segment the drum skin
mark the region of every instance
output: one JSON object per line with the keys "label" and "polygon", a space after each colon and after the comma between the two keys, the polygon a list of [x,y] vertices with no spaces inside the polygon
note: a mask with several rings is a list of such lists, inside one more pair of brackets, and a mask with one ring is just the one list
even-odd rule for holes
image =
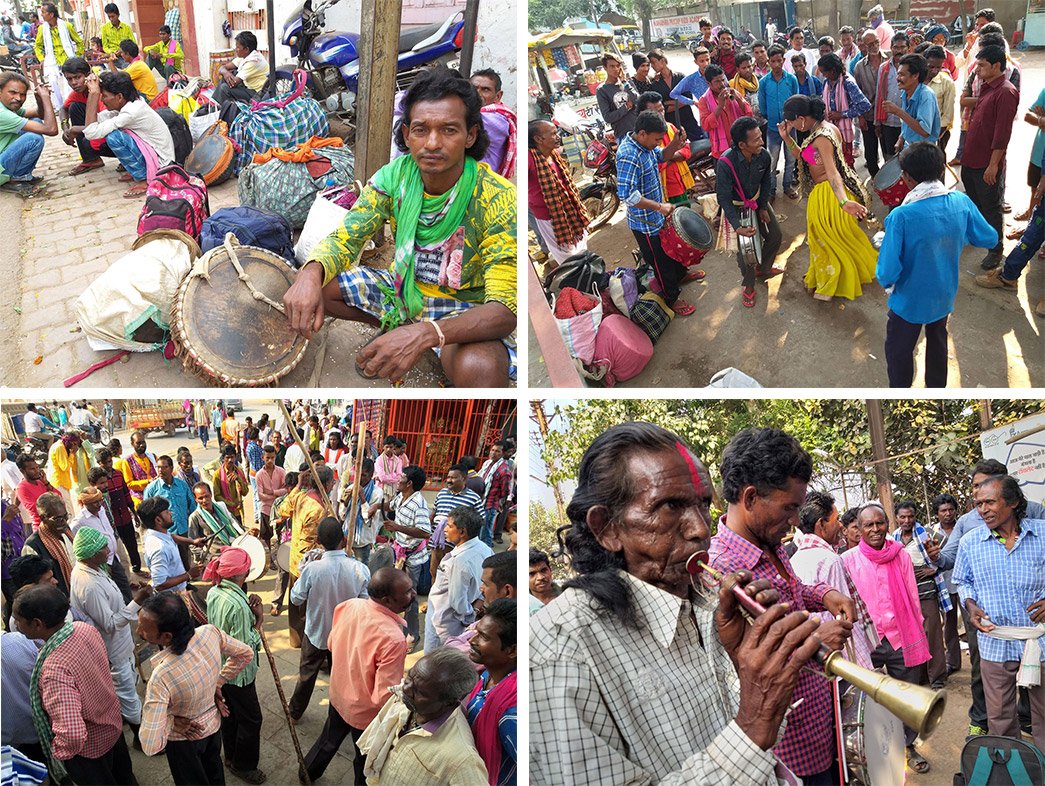
{"label": "drum skin", "polygon": [[[171,335],[185,368],[212,384],[240,387],[260,386],[274,384],[298,365],[305,353],[307,341],[291,329],[284,314],[262,301],[256,300],[239,277],[224,246],[218,246],[199,259],[183,281],[175,298],[171,316]],[[237,245],[235,249],[240,265],[255,287],[272,301],[279,303],[292,283],[296,271],[281,256],[262,248]]]}
{"label": "drum skin", "polygon": [[902,171],[899,160],[899,155],[885,162],[873,180],[873,187],[884,205],[891,208],[901,204],[909,190],[901,175]]}
{"label": "drum skin", "polygon": [[660,236],[662,247],[666,254],[687,267],[699,263],[707,252],[713,245],[714,240],[711,228],[704,218],[688,207],[676,207],[665,221]]}
{"label": "drum skin", "polygon": [[898,718],[854,686],[850,686],[841,699],[841,712],[845,753],[852,786],[892,786],[903,783],[906,760],[903,724]]}
{"label": "drum skin", "polygon": [[263,542],[258,538],[248,534],[244,534],[234,539],[231,544],[232,547],[243,549],[250,556],[251,568],[246,578],[248,582],[256,581],[266,574],[268,566],[268,556]]}
{"label": "drum skin", "polygon": [[290,542],[280,544],[276,554],[275,561],[278,567],[285,572],[289,572],[291,551],[292,551]]}

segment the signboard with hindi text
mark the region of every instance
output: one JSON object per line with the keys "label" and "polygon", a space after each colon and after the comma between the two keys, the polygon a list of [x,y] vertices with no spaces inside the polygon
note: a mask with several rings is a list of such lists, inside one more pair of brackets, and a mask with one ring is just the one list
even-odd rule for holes
{"label": "signboard with hindi text", "polygon": [[1009,474],[1017,479],[1026,497],[1045,504],[1045,413],[1040,413],[998,428],[981,433],[980,440],[983,457],[995,459],[1006,465]]}

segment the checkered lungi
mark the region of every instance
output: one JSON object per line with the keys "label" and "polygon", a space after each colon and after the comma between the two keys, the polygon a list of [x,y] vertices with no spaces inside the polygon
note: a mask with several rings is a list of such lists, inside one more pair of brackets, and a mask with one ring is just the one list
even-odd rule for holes
{"label": "checkered lungi", "polygon": [[[380,318],[384,312],[384,296],[377,284],[392,288],[394,284],[393,275],[390,270],[372,268],[364,266],[356,266],[338,275],[337,279],[342,299],[346,304],[360,309],[373,316]],[[420,317],[420,321],[431,321],[459,315],[470,308],[480,304],[460,301],[449,298],[424,297],[424,309]],[[517,349],[514,335],[500,340],[509,354],[509,377],[513,380],[517,380]],[[439,355],[439,349],[433,350]]]}

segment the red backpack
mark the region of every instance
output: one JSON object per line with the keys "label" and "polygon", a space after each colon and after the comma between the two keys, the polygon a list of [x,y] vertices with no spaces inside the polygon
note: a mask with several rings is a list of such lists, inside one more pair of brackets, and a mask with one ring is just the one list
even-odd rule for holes
{"label": "red backpack", "polygon": [[180,165],[173,163],[159,169],[148,187],[146,199],[138,220],[138,236],[157,229],[173,229],[182,231],[199,241],[204,221],[209,217],[210,212],[206,185],[202,179],[189,173]]}

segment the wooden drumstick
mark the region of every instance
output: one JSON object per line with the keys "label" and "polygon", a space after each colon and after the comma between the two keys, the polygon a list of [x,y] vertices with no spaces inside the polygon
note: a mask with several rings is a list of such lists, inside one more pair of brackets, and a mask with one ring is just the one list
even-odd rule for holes
{"label": "wooden drumstick", "polygon": [[317,491],[322,498],[325,511],[330,517],[334,515],[333,507],[316,470],[315,464],[311,458],[310,453],[298,435],[297,431],[282,399],[278,399],[276,404],[289,427],[291,436],[294,442],[302,451],[309,468]]}
{"label": "wooden drumstick", "polygon": [[365,452],[365,443],[366,425],[365,421],[361,420],[357,432],[357,455],[355,459],[355,471],[352,495],[348,519],[346,552],[351,556],[354,543],[355,525],[359,503],[359,479],[361,471],[361,467]]}
{"label": "wooden drumstick", "polygon": [[261,641],[268,660],[279,698],[293,742],[299,764],[299,771],[303,776],[302,782],[307,786],[311,786],[312,782],[308,774],[299,740],[296,732],[296,728],[290,717],[289,708],[274,659],[272,655],[262,626],[258,625],[257,629],[260,635]]}

